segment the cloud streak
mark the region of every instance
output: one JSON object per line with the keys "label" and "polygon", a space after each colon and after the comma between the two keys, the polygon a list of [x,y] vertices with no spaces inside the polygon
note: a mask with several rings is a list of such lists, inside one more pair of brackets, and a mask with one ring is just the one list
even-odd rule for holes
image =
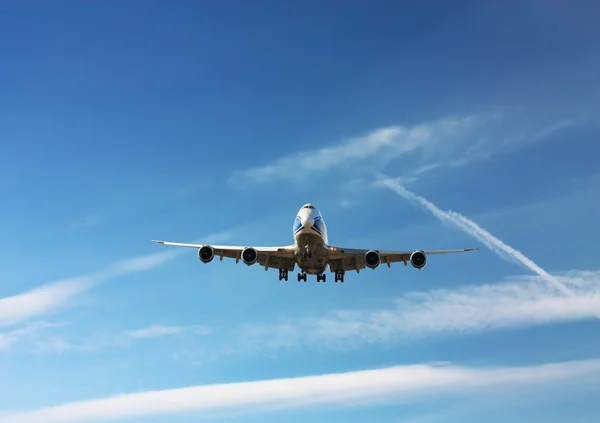
{"label": "cloud streak", "polygon": [[186,333],[205,335],[211,333],[211,329],[207,326],[202,325],[196,326],[179,326],[157,325],[151,325],[145,328],[129,331],[128,334],[131,338],[138,339],[145,339],[162,337]]}
{"label": "cloud streak", "polygon": [[588,382],[590,387],[598,384],[600,369],[600,360],[589,360],[548,364],[526,367],[471,368],[445,364],[421,364],[314,376],[199,386],[119,395],[106,398],[71,403],[29,411],[3,414],[2,419],[3,423],[36,423],[97,422],[155,416],[163,416],[194,412],[199,413],[233,411],[241,413],[277,411],[307,407],[324,406],[354,407],[390,403],[411,402],[438,396],[480,395],[502,389],[524,389],[529,393],[539,385],[570,389],[566,384]]}
{"label": "cloud streak", "polygon": [[[184,336],[194,343],[197,336],[202,336],[202,345],[194,349],[193,358],[215,359],[224,356],[262,353],[266,350],[325,349],[344,351],[380,343],[407,342],[418,342],[433,338],[524,328],[542,325],[600,319],[600,270],[590,271],[571,271],[554,277],[569,288],[575,295],[564,296],[554,290],[537,275],[513,276],[496,283],[426,291],[409,292],[375,309],[340,309],[317,315],[293,315],[270,323],[247,322],[229,327],[213,328],[205,325],[177,326],[151,325],[143,328],[89,338],[73,342],[55,335],[55,329],[42,326],[0,334],[0,349],[7,350],[17,343],[25,343],[40,351],[90,351],[117,346],[126,347],[133,341],[147,340],[167,336]],[[212,337],[212,333],[219,333],[219,338]]]}
{"label": "cloud streak", "polygon": [[[154,340],[167,337],[176,337],[181,338],[185,336],[189,339],[199,336],[206,336],[212,334],[212,327],[205,325],[197,325],[179,326],[154,324],[143,328],[119,331],[118,333],[97,333],[89,337],[75,340],[71,334],[67,336],[63,333],[57,333],[57,328],[62,328],[70,324],[61,322],[34,321],[19,328],[0,333],[0,352],[15,351],[17,345],[38,353],[74,351],[87,352],[116,347],[120,348],[129,347],[134,342]],[[22,347],[19,352],[23,351]]]}
{"label": "cloud streak", "polygon": [[236,172],[229,181],[233,183],[240,181],[250,181],[257,184],[270,182],[276,179],[286,178],[298,181],[317,173],[324,172],[338,166],[359,162],[375,158],[380,160],[384,157],[385,161],[415,152],[422,149],[425,155],[429,154],[423,147],[441,144],[441,140],[448,141],[461,137],[471,129],[482,123],[484,118],[472,116],[465,117],[449,117],[408,127],[400,125],[396,125],[377,129],[363,136],[346,140],[332,146],[304,152],[280,158],[267,165]]}
{"label": "cloud streak", "polygon": [[266,348],[285,349],[308,347],[345,350],[375,343],[400,341],[405,342],[418,341],[434,336],[459,335],[497,330],[521,328],[554,323],[600,319],[600,271],[572,271],[555,278],[567,285],[576,295],[566,297],[540,284],[541,276],[522,276],[507,278],[504,282],[477,286],[466,286],[456,289],[442,289],[423,292],[410,292],[392,301],[391,306],[374,309],[343,309],[316,316],[293,316],[272,324],[244,324],[238,330],[238,338],[243,351],[261,351]]}
{"label": "cloud streak", "polygon": [[381,176],[377,183],[390,189],[410,202],[421,206],[431,213],[441,221],[451,223],[469,235],[475,238],[484,244],[484,245],[504,259],[508,258],[516,261],[539,275],[547,282],[551,284],[558,290],[566,295],[574,295],[567,287],[523,254],[505,243],[481,227],[471,220],[460,214],[453,211],[444,211],[428,200],[410,191],[397,181]]}
{"label": "cloud streak", "polygon": [[[0,351],[8,350],[16,344],[23,342],[25,340],[38,340],[44,330],[66,326],[62,323],[53,323],[40,321],[38,322],[34,322],[17,329],[12,330],[4,333],[0,333]],[[58,345],[54,346],[58,349]]]}
{"label": "cloud streak", "polygon": [[[67,279],[45,285],[21,294],[0,299],[0,326],[12,325],[18,323],[53,312],[58,309],[65,306],[70,300],[88,290],[97,284],[119,277],[157,267],[185,253],[186,249],[172,249],[170,250],[124,260],[108,266],[98,272],[79,277]],[[223,232],[203,238],[202,242],[222,242],[230,237],[230,232]]]}
{"label": "cloud streak", "polygon": [[350,167],[355,175],[357,169],[364,164],[366,168],[381,167],[396,159],[411,158],[403,163],[404,177],[408,179],[415,179],[426,173],[446,167],[459,167],[475,161],[484,160],[496,154],[507,154],[541,141],[564,129],[585,123],[581,120],[567,119],[551,123],[524,121],[519,115],[513,115],[509,126],[505,123],[506,111],[466,116],[451,116],[410,126],[400,125],[393,125],[376,129],[362,136],[352,138],[321,148],[306,151],[281,157],[265,165],[234,172],[229,181],[235,186],[242,182],[246,187],[248,183],[263,184],[283,179],[299,183],[315,175],[335,169]]}

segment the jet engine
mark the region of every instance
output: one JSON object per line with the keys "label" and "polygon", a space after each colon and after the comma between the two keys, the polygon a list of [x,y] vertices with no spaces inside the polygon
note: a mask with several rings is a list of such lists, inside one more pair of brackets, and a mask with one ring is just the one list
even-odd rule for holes
{"label": "jet engine", "polygon": [[410,259],[412,266],[418,269],[419,269],[423,268],[426,264],[426,255],[421,251],[416,251],[411,254]]}
{"label": "jet engine", "polygon": [[256,249],[251,247],[247,247],[242,250],[241,257],[242,261],[247,265],[251,265],[255,264],[258,258],[258,253]]}
{"label": "jet engine", "polygon": [[210,246],[206,245],[201,247],[198,250],[198,257],[204,264],[209,263],[214,259],[215,253],[214,248]]}
{"label": "jet engine", "polygon": [[380,265],[381,261],[379,252],[378,252],[374,250],[369,250],[365,255],[365,262],[366,266],[372,269],[376,268]]}

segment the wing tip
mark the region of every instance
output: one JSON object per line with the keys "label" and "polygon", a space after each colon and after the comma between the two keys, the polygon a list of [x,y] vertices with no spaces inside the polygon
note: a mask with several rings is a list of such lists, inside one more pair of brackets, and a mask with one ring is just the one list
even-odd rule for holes
{"label": "wing tip", "polygon": [[165,244],[165,241],[159,240],[151,240],[151,242],[153,242],[161,244]]}

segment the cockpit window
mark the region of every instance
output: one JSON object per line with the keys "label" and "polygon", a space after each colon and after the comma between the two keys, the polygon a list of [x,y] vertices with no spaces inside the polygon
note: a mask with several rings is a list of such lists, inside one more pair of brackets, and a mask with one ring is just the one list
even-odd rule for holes
{"label": "cockpit window", "polygon": [[302,209],[308,208],[309,209],[315,209],[315,207],[314,206],[310,204],[307,204],[303,206]]}

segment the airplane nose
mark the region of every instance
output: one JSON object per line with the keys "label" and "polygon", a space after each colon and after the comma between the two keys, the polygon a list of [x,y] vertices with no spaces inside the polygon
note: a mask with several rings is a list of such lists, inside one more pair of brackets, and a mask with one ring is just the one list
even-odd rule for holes
{"label": "airplane nose", "polygon": [[312,227],[314,223],[314,217],[312,214],[308,214],[304,216],[303,221],[303,225],[306,227]]}

